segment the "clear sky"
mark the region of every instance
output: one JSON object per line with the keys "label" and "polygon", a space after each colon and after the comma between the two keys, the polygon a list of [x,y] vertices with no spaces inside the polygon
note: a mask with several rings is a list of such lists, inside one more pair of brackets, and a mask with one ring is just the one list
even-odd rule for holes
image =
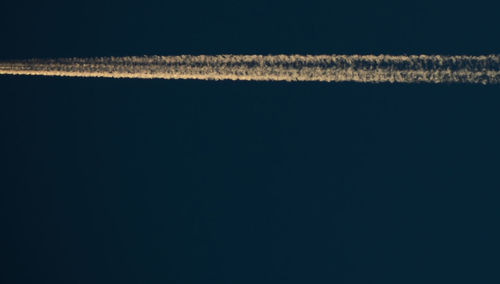
{"label": "clear sky", "polygon": [[[128,80],[0,76],[0,254],[2,283],[274,283],[499,283],[499,200],[500,90],[498,85],[313,83]],[[0,2],[0,59],[189,54],[334,54],[500,54],[498,31],[498,3],[475,1],[471,3],[359,1],[58,1],[21,1]]]}

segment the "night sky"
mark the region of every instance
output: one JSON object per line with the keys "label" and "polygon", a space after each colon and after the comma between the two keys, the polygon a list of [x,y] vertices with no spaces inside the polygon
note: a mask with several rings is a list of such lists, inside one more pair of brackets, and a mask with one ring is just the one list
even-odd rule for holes
{"label": "night sky", "polygon": [[[194,81],[0,76],[0,282],[5,283],[232,283],[499,283],[500,153],[500,86],[463,84],[368,84],[350,83]],[[0,59],[148,55],[209,54],[500,54],[498,3],[475,1],[467,3],[448,2],[300,1],[91,1],[82,2],[8,1],[0,2]]]}

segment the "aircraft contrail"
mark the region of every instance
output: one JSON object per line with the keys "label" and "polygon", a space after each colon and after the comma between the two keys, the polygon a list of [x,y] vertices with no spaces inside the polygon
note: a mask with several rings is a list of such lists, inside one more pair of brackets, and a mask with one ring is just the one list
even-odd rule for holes
{"label": "aircraft contrail", "polygon": [[494,84],[500,83],[500,55],[469,56],[465,55],[380,55],[181,55],[177,56],[109,57],[13,60],[0,62],[0,74],[20,75],[126,78],[163,79],[235,80],[264,81],[307,81],[380,83],[385,82],[414,83],[471,83]]}

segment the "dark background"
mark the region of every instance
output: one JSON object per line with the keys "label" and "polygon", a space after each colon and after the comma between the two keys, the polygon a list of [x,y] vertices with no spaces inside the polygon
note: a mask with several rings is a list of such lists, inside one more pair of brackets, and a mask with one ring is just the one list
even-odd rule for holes
{"label": "dark background", "polygon": [[[2,283],[451,283],[499,283],[500,151],[500,86],[468,85],[246,82],[226,82],[94,79],[0,76],[0,274]],[[333,54],[487,54],[500,52],[498,5],[482,1],[461,2],[293,1],[175,1],[64,1],[3,1],[0,5],[0,59],[103,56],[199,54]]]}

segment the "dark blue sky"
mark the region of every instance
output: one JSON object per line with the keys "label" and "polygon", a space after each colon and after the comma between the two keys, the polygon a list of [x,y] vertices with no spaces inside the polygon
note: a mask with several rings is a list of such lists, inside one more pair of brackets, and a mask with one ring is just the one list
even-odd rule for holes
{"label": "dark blue sky", "polygon": [[[468,85],[240,82],[86,79],[1,76],[0,81],[0,206],[2,283],[414,283],[431,282],[498,283],[498,246],[500,137],[499,86]],[[99,1],[48,3],[41,1],[0,2],[0,59],[46,57],[202,54],[303,53],[476,54],[499,53],[498,6],[491,3],[395,3],[364,1],[337,3],[332,1],[242,2],[147,2]]]}

